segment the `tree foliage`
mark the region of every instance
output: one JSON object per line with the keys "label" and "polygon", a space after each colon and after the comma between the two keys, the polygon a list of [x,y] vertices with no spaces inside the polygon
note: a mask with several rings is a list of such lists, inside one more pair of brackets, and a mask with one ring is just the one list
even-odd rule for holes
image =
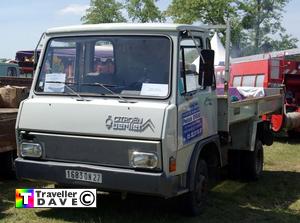
{"label": "tree foliage", "polygon": [[86,13],[87,14],[80,19],[86,24],[109,23],[124,22],[126,22],[126,20],[123,16],[121,10],[124,7],[121,3],[114,0],[91,0],[90,4],[90,8],[87,9]]}
{"label": "tree foliage", "polygon": [[129,18],[134,22],[139,22],[143,23],[150,22],[164,22],[165,18],[163,14],[155,4],[156,0],[127,0],[127,4],[126,7]]}
{"label": "tree foliage", "polygon": [[297,48],[297,45],[298,39],[291,36],[291,35],[281,33],[279,34],[279,38],[277,41],[276,39],[274,40],[270,38],[269,39],[267,38],[266,37],[265,42],[262,46],[262,47],[265,52],[276,51],[280,50],[287,49]]}
{"label": "tree foliage", "polygon": [[124,1],[118,0],[91,0],[90,4],[90,8],[87,9],[86,14],[81,20],[86,24],[108,23],[123,22],[127,22],[127,20],[123,14],[128,15],[129,21],[145,23],[146,22],[164,22],[165,20],[164,15],[155,4],[157,0],[122,0]]}
{"label": "tree foliage", "polygon": [[[254,53],[259,53],[264,48],[260,48],[267,44],[271,44],[269,34],[283,33],[285,31],[281,24],[282,14],[283,9],[290,0],[244,0],[239,3],[240,9],[245,13],[242,19],[242,27],[247,30],[251,39],[253,43],[254,49]],[[288,38],[290,36],[282,35],[280,37]]]}
{"label": "tree foliage", "polygon": [[276,50],[280,50],[284,47],[289,48],[294,47],[298,40],[287,34],[281,24],[283,8],[288,4],[289,0],[201,0],[173,0],[167,11],[167,15],[171,17],[175,22],[192,23],[200,21],[206,24],[224,24],[228,17],[230,18],[232,23],[232,35],[231,39],[232,45],[232,56],[235,57],[264,52],[271,49]]}
{"label": "tree foliage", "polygon": [[[227,19],[230,18],[232,23],[231,38],[233,55],[236,56],[240,55],[241,44],[245,37],[243,30],[241,26],[239,12],[239,8],[236,0],[205,0],[201,1],[195,0],[173,0],[171,4],[167,10],[166,14],[172,18],[175,22],[192,24],[197,21],[200,21],[205,24],[210,24],[214,25],[219,24],[225,24]],[[220,32],[222,32],[224,37],[225,32],[224,30]],[[223,42],[225,41],[223,37]]]}
{"label": "tree foliage", "polygon": [[236,15],[236,5],[234,4],[236,0],[201,0],[203,1],[195,0],[173,0],[167,11],[167,15],[172,17],[173,21],[181,23],[186,23],[190,24],[200,19],[202,22],[207,23],[216,24],[225,23],[225,18],[228,16],[232,17],[232,16]]}

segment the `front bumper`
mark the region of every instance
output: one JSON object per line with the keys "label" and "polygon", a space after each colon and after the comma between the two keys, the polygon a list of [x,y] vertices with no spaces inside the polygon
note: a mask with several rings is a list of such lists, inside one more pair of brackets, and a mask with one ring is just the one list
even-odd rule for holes
{"label": "front bumper", "polygon": [[[80,186],[84,187],[97,188],[104,191],[118,191],[145,194],[166,197],[171,197],[177,195],[178,185],[178,177],[168,177],[163,173],[154,173],[144,172],[127,169],[108,167],[84,164],[49,161],[43,161],[29,160],[21,158],[17,158],[15,161],[17,177],[20,179],[25,179],[49,182],[57,184],[72,186]],[[102,174],[102,182],[101,184],[90,182],[81,181],[66,179],[65,172],[66,169],[71,170],[75,170],[93,172]]]}

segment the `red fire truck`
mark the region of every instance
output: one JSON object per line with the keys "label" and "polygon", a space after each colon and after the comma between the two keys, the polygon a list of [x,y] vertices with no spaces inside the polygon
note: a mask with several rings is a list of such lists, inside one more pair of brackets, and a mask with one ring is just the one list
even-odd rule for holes
{"label": "red fire truck", "polygon": [[[234,88],[239,86],[256,87],[283,87],[285,94],[285,105],[283,111],[276,115],[272,115],[271,119],[273,131],[278,132],[284,128],[290,132],[295,131],[300,132],[300,49],[293,49],[288,50],[237,58],[231,60],[230,77],[230,81],[229,86]],[[216,68],[216,74],[218,82],[221,84],[224,76],[224,67],[220,66]]]}

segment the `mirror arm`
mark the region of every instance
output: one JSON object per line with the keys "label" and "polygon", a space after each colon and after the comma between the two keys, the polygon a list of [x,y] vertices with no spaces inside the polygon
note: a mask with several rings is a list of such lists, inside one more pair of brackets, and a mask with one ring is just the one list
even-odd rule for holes
{"label": "mirror arm", "polygon": [[190,34],[190,35],[196,47],[197,51],[199,55],[199,56],[205,65],[205,61],[201,53],[201,49],[199,48],[195,39],[191,31],[189,30],[186,31]]}

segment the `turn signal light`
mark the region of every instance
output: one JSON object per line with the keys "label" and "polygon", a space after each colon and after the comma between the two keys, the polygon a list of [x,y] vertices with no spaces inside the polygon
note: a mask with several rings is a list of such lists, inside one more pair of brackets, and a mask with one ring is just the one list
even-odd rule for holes
{"label": "turn signal light", "polygon": [[170,157],[169,160],[169,172],[173,172],[176,171],[176,159],[174,157]]}

